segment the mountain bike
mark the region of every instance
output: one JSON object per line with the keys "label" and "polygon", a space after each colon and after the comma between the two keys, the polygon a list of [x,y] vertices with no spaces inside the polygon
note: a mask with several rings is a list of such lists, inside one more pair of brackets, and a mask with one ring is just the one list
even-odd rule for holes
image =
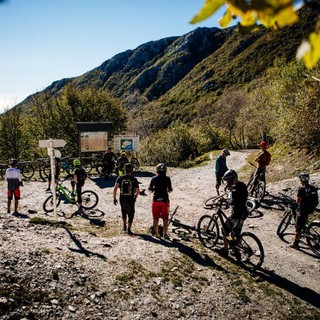
{"label": "mountain bike", "polygon": [[[309,247],[316,255],[320,256],[320,221],[315,220],[309,223],[307,223],[301,231],[301,239],[305,238],[306,242]],[[281,220],[277,229],[277,236],[282,237],[285,232],[290,225],[295,226],[297,218],[299,213],[298,206],[295,201],[286,195],[281,193],[278,193],[283,196],[288,200],[286,209],[285,209],[283,217]]]}
{"label": "mountain bike", "polygon": [[[72,204],[77,204],[77,195],[75,194],[63,184],[66,181],[70,181],[70,179],[65,179],[57,181],[56,192],[56,207],[58,207],[62,199],[64,199],[68,202]],[[87,210],[92,209],[98,205],[99,199],[98,195],[94,191],[90,190],[86,190],[81,193],[82,199],[82,207]],[[52,213],[54,210],[53,195],[51,195],[43,202],[43,207],[44,211],[48,214]]]}
{"label": "mountain bike", "polygon": [[20,170],[23,177],[27,179],[31,179],[33,176],[35,172],[35,167],[34,169],[33,162],[31,161],[19,161],[17,166]]}
{"label": "mountain bike", "polygon": [[226,234],[225,224],[227,219],[226,215],[221,209],[228,206],[224,198],[220,198],[216,206],[216,211],[211,215],[204,215],[199,219],[197,227],[198,236],[202,245],[208,248],[212,248],[217,245],[220,238],[220,224],[222,235],[225,235],[229,245],[229,247],[232,251],[238,263],[244,267],[252,271],[258,269],[263,264],[264,258],[264,250],[261,242],[256,235],[249,232],[242,232],[239,236],[235,231],[236,226],[233,227],[229,235]]}
{"label": "mountain bike", "polygon": [[[221,195],[208,198],[204,203],[204,205],[203,205],[205,209],[212,209],[219,206],[219,200],[227,195],[227,192],[226,192],[222,194]],[[255,201],[251,199],[247,199],[246,204],[246,205],[249,215],[249,217],[254,210],[255,210],[256,206],[257,205]]]}
{"label": "mountain bike", "polygon": [[255,179],[255,175],[257,168],[257,166],[250,162],[248,163],[256,168],[252,173],[247,184],[247,188],[252,195],[256,198],[258,202],[261,202],[263,199],[266,193],[266,185],[265,172],[260,172],[258,176],[258,180],[255,186],[254,183]]}
{"label": "mountain bike", "polygon": [[192,232],[197,231],[197,228],[195,226],[191,226],[183,223],[178,219],[175,218],[175,216],[179,207],[180,206],[177,206],[171,215],[168,221],[168,227],[171,223],[173,227],[174,227],[173,232],[175,232],[180,229],[186,230],[187,232],[191,234]]}

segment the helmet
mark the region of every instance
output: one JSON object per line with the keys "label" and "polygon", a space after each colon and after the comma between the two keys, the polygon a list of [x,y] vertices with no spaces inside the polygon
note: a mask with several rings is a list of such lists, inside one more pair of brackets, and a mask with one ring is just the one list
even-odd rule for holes
{"label": "helmet", "polygon": [[160,174],[161,173],[166,173],[167,169],[166,165],[163,163],[159,163],[156,167],[156,172]]}
{"label": "helmet", "polygon": [[121,151],[120,154],[120,156],[126,156],[126,152],[125,151]]}
{"label": "helmet", "polygon": [[299,177],[300,181],[304,182],[309,181],[310,177],[308,173],[300,173],[298,177]]}
{"label": "helmet", "polygon": [[78,159],[74,159],[73,162],[73,166],[77,166],[81,165],[81,161]]}
{"label": "helmet", "polygon": [[16,159],[11,159],[9,163],[9,165],[17,165],[18,164],[18,160]]}
{"label": "helmet", "polygon": [[225,156],[229,156],[230,154],[229,150],[227,149],[223,149],[222,152]]}
{"label": "helmet", "polygon": [[267,146],[267,142],[265,141],[261,141],[260,144],[261,149],[262,148],[266,148]]}
{"label": "helmet", "polygon": [[110,146],[108,146],[107,150],[111,150],[113,148]]}
{"label": "helmet", "polygon": [[226,171],[224,175],[223,176],[223,181],[224,179],[227,183],[228,182],[232,180],[236,177],[238,177],[237,172],[235,170],[231,169],[227,171]]}
{"label": "helmet", "polygon": [[124,166],[124,170],[127,172],[132,172],[134,167],[133,166],[131,163],[126,163]]}

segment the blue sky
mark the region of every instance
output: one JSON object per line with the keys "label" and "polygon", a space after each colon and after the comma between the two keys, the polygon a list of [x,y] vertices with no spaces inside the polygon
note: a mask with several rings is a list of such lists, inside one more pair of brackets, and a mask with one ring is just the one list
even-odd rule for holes
{"label": "blue sky", "polygon": [[207,27],[218,26],[218,20],[222,12],[200,24],[192,25],[188,22],[200,9],[203,5],[205,0],[39,0],[8,0],[0,4],[0,113],[5,108],[10,108],[31,94],[42,90],[56,80],[68,77],[78,76],[98,66],[115,55],[128,49],[133,49],[146,42],[160,39],[165,37],[182,35],[198,27]]}

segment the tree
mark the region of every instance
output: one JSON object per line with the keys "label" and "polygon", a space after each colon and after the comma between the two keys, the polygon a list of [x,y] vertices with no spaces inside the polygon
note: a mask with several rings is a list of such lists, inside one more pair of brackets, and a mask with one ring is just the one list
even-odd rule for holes
{"label": "tree", "polygon": [[[240,19],[239,28],[244,31],[253,31],[257,29],[259,21],[263,25],[268,28],[278,29],[297,22],[299,18],[296,10],[294,4],[298,3],[300,8],[304,6],[319,8],[318,0],[307,0],[303,1],[285,0],[253,0],[249,1],[245,0],[205,0],[205,3],[199,12],[191,21],[191,23],[197,23],[206,19],[212,15],[223,6],[225,6],[226,10],[223,16],[219,21],[222,28],[227,27],[235,17]],[[314,31],[310,34],[309,39],[304,41],[299,48],[297,52],[297,58],[304,61],[305,65],[309,68],[315,67],[320,58],[320,27],[319,22]]]}

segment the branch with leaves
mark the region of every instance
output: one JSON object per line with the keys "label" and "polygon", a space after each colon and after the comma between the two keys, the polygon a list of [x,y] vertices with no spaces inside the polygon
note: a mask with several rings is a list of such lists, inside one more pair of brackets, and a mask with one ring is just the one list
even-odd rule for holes
{"label": "branch with leaves", "polygon": [[[302,6],[311,5],[313,1],[275,0],[205,0],[205,3],[198,13],[190,22],[194,24],[204,20],[216,13],[221,7],[225,6],[226,9],[224,14],[219,21],[220,26],[223,28],[228,27],[234,18],[239,18],[239,28],[244,31],[255,31],[258,27],[258,22],[268,28],[277,29],[296,23],[299,19],[297,12]],[[310,34],[308,40],[304,40],[298,49],[297,54],[297,59],[304,61],[305,65],[309,68],[315,67],[320,59],[320,26],[317,31],[315,27],[315,31]],[[293,5],[298,2],[298,6]]]}

